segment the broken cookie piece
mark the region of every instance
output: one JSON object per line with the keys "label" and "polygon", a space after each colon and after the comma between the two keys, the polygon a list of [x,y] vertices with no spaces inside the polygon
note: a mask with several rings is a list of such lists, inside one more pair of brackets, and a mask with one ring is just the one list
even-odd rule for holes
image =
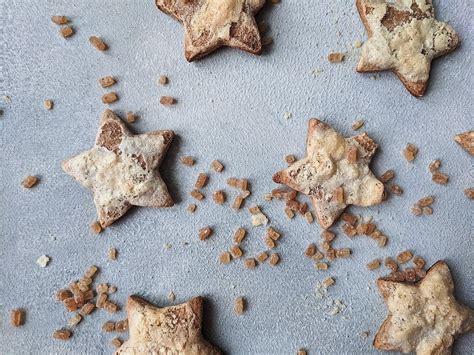
{"label": "broken cookie piece", "polygon": [[170,145],[174,135],[173,131],[158,131],[137,135],[133,135],[119,118],[111,110],[106,110],[102,115],[101,121],[95,145],[92,149],[82,153],[62,163],[63,170],[93,192],[96,207],[100,225],[105,227],[111,224],[127,212],[132,205],[147,207],[169,207],[173,205],[173,201],[164,182],[159,174],[158,169]]}
{"label": "broken cookie piece", "polygon": [[472,156],[474,156],[474,131],[469,131],[462,133],[455,136],[454,140],[466,151]]}
{"label": "broken cookie piece", "polygon": [[162,11],[175,18],[183,24],[185,32],[185,57],[190,62],[206,55],[223,46],[235,47],[254,54],[260,54],[262,50],[262,43],[259,31],[254,16],[265,5],[265,0],[203,0],[197,1],[175,0],[156,0],[157,7]]}
{"label": "broken cookie piece", "polygon": [[[273,182],[285,184],[291,188],[307,195],[312,199],[315,209],[318,222],[325,229],[331,226],[348,205],[369,206],[382,202],[384,187],[369,169],[369,164],[377,148],[377,144],[365,133],[349,138],[345,138],[328,125],[316,119],[310,119],[309,124],[307,142],[307,156],[303,159],[296,162],[286,169],[276,173],[273,177]],[[352,154],[348,156],[351,151],[356,153],[355,160]]]}
{"label": "broken cookie piece", "polygon": [[115,354],[117,355],[132,354],[197,354],[220,355],[221,351],[217,348],[206,341],[202,336],[201,332],[203,312],[203,299],[200,297],[196,297],[185,303],[180,305],[162,308],[157,307],[136,295],[132,295],[128,299],[127,305],[129,336],[129,339],[122,344]]}
{"label": "broken cookie piece", "polygon": [[436,58],[452,51],[459,45],[460,40],[454,29],[448,23],[436,20],[432,0],[357,0],[356,5],[369,37],[362,47],[361,57],[357,67],[357,72],[373,72],[391,70],[396,74],[411,94],[418,97],[423,96],[426,90],[430,73],[431,61]]}
{"label": "broken cookie piece", "polygon": [[427,272],[425,277],[420,281],[414,284],[394,281],[382,278],[377,280],[377,285],[388,307],[389,313],[386,319],[375,336],[374,345],[377,349],[397,351],[405,353],[416,351],[416,354],[450,354],[454,338],[466,332],[474,330],[474,311],[456,300],[454,294],[454,283],[448,265],[444,262],[438,261]]}

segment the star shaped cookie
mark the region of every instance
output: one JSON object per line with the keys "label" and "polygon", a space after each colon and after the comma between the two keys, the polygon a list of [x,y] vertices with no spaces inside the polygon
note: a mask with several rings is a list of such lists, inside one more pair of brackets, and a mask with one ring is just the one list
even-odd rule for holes
{"label": "star shaped cookie", "polygon": [[101,122],[94,147],[62,163],[63,170],[93,192],[95,203],[100,224],[105,227],[111,224],[123,215],[132,205],[148,207],[169,207],[173,205],[173,201],[164,182],[159,174],[158,169],[170,145],[174,135],[174,131],[157,131],[139,135],[132,135],[123,122],[111,110],[105,110],[102,115]]}
{"label": "star shaped cookie", "polygon": [[265,0],[156,0],[156,4],[160,10],[174,17],[183,24],[185,32],[185,57],[190,62],[206,55],[223,46],[235,47],[254,54],[261,54],[262,48],[260,34],[256,24],[254,16],[265,4]]}
{"label": "star shaped cookie", "polygon": [[405,353],[416,351],[416,355],[429,354],[450,354],[454,339],[461,334],[474,330],[474,311],[468,307],[458,302],[454,295],[454,283],[448,265],[444,262],[438,261],[428,271],[424,279],[414,284],[391,281],[384,279],[377,280],[377,284],[390,313],[375,336],[374,345],[377,349],[399,351]]}
{"label": "star shaped cookie", "polygon": [[365,133],[349,138],[345,138],[328,125],[316,119],[309,120],[306,157],[294,163],[284,170],[277,173],[273,176],[273,182],[282,183],[293,189],[308,195],[313,201],[318,222],[324,228],[329,228],[336,220],[348,205],[370,206],[381,202],[384,189],[383,185],[374,175],[369,168],[370,161],[377,148],[377,144]]}
{"label": "star shaped cookie", "polygon": [[129,339],[116,351],[116,355],[158,354],[201,355],[216,355],[221,354],[220,350],[203,339],[201,332],[201,328],[203,308],[203,301],[201,297],[196,297],[183,304],[175,306],[163,308],[159,308],[149,303],[136,295],[128,297],[127,307],[129,330]]}
{"label": "star shaped cookie", "polygon": [[459,45],[460,40],[454,29],[446,23],[436,20],[432,0],[357,0],[356,5],[369,37],[363,46],[360,60],[357,67],[357,72],[372,72],[390,70],[396,73],[399,78],[413,96],[423,96],[427,87],[432,60],[453,50]]}

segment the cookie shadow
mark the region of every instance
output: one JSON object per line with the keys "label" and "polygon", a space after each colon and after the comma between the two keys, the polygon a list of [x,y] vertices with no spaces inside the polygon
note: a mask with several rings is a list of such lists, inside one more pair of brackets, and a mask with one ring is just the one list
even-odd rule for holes
{"label": "cookie shadow", "polygon": [[228,352],[222,348],[221,344],[218,343],[219,334],[219,330],[215,321],[217,319],[217,315],[213,304],[207,299],[209,298],[204,297],[203,308],[202,330],[202,335],[204,339],[213,345],[220,349],[223,355],[228,354]]}
{"label": "cookie shadow", "polygon": [[170,147],[159,169],[162,177],[175,204],[179,204],[182,200],[182,192],[177,181],[177,167],[181,145],[181,138],[179,135],[175,135],[172,142]]}

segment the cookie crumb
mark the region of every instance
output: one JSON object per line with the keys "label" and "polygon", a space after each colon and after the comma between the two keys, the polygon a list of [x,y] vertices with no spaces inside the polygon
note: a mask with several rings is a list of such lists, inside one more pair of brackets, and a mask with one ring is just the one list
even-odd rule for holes
{"label": "cookie crumb", "polygon": [[160,99],[160,104],[165,105],[163,106],[168,106],[176,104],[176,102],[177,102],[175,98],[170,96],[162,96]]}
{"label": "cookie crumb", "polygon": [[181,157],[180,160],[183,165],[189,166],[193,166],[195,164],[195,160],[192,157],[188,156],[183,156],[185,157]]}
{"label": "cookie crumb", "polygon": [[231,261],[231,255],[228,251],[224,252],[219,256],[219,261],[223,264],[229,264]]}
{"label": "cookie crumb", "polygon": [[371,261],[367,264],[368,271],[369,270],[371,271],[377,269],[381,266],[381,261],[379,259],[376,259]]}
{"label": "cookie crumb", "polygon": [[99,83],[102,88],[106,88],[111,86],[115,84],[116,83],[116,79],[114,77],[110,76],[106,76],[99,79]]}
{"label": "cookie crumb", "polygon": [[412,143],[408,143],[403,151],[403,154],[406,160],[412,162],[410,161],[414,161],[418,152],[418,148],[413,144]]}
{"label": "cookie crumb", "polygon": [[158,81],[160,85],[167,85],[169,82],[169,80],[167,76],[165,75],[160,75],[159,79]]}
{"label": "cookie crumb", "polygon": [[51,100],[44,100],[44,101],[43,105],[46,110],[52,110],[53,108],[53,101]]}
{"label": "cookie crumb", "polygon": [[334,52],[335,53],[331,53],[328,55],[328,59],[330,63],[338,63],[342,62],[345,58],[345,54],[344,53]]}
{"label": "cookie crumb", "polygon": [[21,183],[21,185],[25,188],[29,189],[31,188],[37,184],[39,180],[37,176],[27,176]]}
{"label": "cookie crumb", "polygon": [[105,104],[110,104],[116,102],[118,99],[118,97],[116,93],[114,92],[110,92],[105,94],[102,96],[102,102]]}
{"label": "cookie crumb", "polygon": [[221,162],[217,160],[213,160],[211,163],[211,166],[214,171],[219,173],[223,171],[224,170],[224,166]]}
{"label": "cookie crumb", "polygon": [[246,311],[246,300],[242,297],[237,297],[234,302],[234,311],[237,315],[241,315],[242,314]]}
{"label": "cookie crumb", "polygon": [[70,26],[66,25],[66,26],[61,27],[60,31],[61,35],[65,38],[67,38],[73,35],[74,33],[74,29]]}
{"label": "cookie crumb", "polygon": [[43,268],[47,266],[50,261],[50,258],[48,256],[44,255],[41,255],[36,261],[36,262],[39,266]]}
{"label": "cookie crumb", "polygon": [[364,120],[358,120],[354,122],[353,122],[351,126],[352,130],[355,130],[356,131],[363,127],[365,123]]}
{"label": "cookie crumb", "polygon": [[71,336],[72,335],[70,331],[68,330],[62,329],[58,329],[53,332],[53,338],[60,340],[68,340]]}
{"label": "cookie crumb", "polygon": [[90,225],[90,227],[91,229],[94,234],[98,234],[102,232],[102,228],[99,222],[95,222]]}
{"label": "cookie crumb", "polygon": [[64,16],[55,15],[57,16],[51,16],[51,21],[55,24],[59,25],[63,25],[69,22],[69,21],[68,17]]}
{"label": "cookie crumb", "polygon": [[97,49],[100,51],[104,51],[108,49],[108,45],[100,38],[96,36],[90,36],[89,38],[89,42]]}
{"label": "cookie crumb", "polygon": [[205,227],[199,230],[199,239],[203,241],[206,240],[212,235],[213,231],[210,227]]}
{"label": "cookie crumb", "polygon": [[252,224],[254,227],[262,225],[267,225],[269,221],[268,220],[268,219],[263,213],[260,209],[259,206],[255,206],[248,209],[251,214]]}
{"label": "cookie crumb", "polygon": [[25,321],[25,314],[24,310],[20,309],[13,309],[11,312],[10,321],[11,325],[15,327],[19,327],[23,325]]}

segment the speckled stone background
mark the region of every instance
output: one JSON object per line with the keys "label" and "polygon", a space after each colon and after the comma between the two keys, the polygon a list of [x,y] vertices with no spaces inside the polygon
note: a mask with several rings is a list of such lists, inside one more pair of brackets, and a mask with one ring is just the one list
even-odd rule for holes
{"label": "speckled stone background", "polygon": [[[183,56],[182,26],[156,9],[153,0],[44,0],[0,0],[0,95],[10,97],[0,100],[1,154],[0,354],[111,354],[111,335],[99,331],[103,322],[125,318],[125,311],[113,316],[102,311],[94,313],[78,327],[69,343],[51,339],[53,330],[65,326],[69,316],[52,295],[80,275],[93,263],[102,268],[98,280],[119,287],[111,299],[123,306],[128,295],[137,293],[160,305],[170,305],[166,295],[173,290],[178,304],[198,294],[206,297],[204,332],[208,339],[229,354],[293,354],[302,347],[314,354],[373,354],[372,339],[387,312],[375,285],[376,278],[387,273],[384,269],[369,273],[364,265],[372,259],[393,256],[408,248],[426,258],[429,264],[444,258],[453,270],[459,300],[474,307],[473,234],[473,207],[462,191],[474,185],[474,160],[453,141],[454,134],[473,128],[472,1],[436,1],[438,18],[449,21],[464,39],[461,48],[434,63],[428,93],[422,100],[411,97],[395,76],[388,72],[375,76],[355,73],[358,51],[352,43],[367,38],[352,0],[310,1],[284,0],[278,6],[266,6],[257,18],[268,21],[274,42],[260,58],[233,49],[224,49],[196,63],[188,65]],[[302,254],[309,243],[319,241],[320,228],[300,217],[287,221],[281,202],[265,202],[261,197],[275,187],[270,176],[285,165],[283,157],[291,152],[300,157],[304,155],[307,120],[312,117],[323,119],[348,136],[353,120],[365,119],[365,128],[381,145],[372,166],[377,175],[392,167],[397,172],[396,182],[405,190],[402,195],[370,209],[351,208],[352,212],[372,217],[389,238],[388,247],[380,250],[370,238],[349,239],[341,234],[334,245],[353,249],[353,258],[332,263],[328,272],[318,272]],[[92,146],[102,109],[101,97],[106,91],[96,81],[107,74],[117,76],[120,101],[109,107],[121,114],[136,110],[141,117],[131,128],[138,133],[159,129],[174,129],[178,135],[161,170],[177,205],[167,210],[137,208],[100,235],[93,235],[87,226],[96,219],[91,194],[61,171],[59,162]],[[236,193],[226,186],[225,179],[233,176],[250,178],[253,193],[248,204],[260,203],[272,225],[283,233],[277,249],[283,259],[276,269],[265,264],[252,271],[243,268],[242,259],[224,267],[217,262],[218,254],[230,247],[233,231],[241,225],[250,231],[243,247],[248,257],[262,250],[264,228],[251,228],[248,211],[234,212],[229,205],[217,206],[210,197],[213,191],[223,187],[232,201]],[[199,172],[208,171],[211,160],[218,158],[226,165],[222,174],[211,173],[206,199],[192,216],[184,210],[192,200],[189,193]],[[429,194],[436,196],[432,217],[414,217],[408,209],[418,199]],[[426,166],[437,157],[451,180],[447,186],[433,184]],[[71,39],[62,39],[50,15],[69,15],[76,33]],[[26,325],[16,330],[9,325],[10,309],[18,307],[27,309]],[[325,299],[316,298],[316,284],[331,275],[337,280]],[[474,346],[473,333],[456,340],[455,354],[470,354]],[[415,163],[407,163],[399,153],[408,141],[421,149]],[[98,52],[87,42],[90,35],[100,35],[111,47],[107,53]],[[232,312],[234,297],[242,295],[248,299],[248,312],[239,317]],[[20,187],[23,177],[37,173],[42,181],[29,192]],[[206,242],[198,241],[197,230],[206,225],[214,226],[215,234]],[[326,58],[331,51],[348,52],[345,63],[329,64]],[[159,105],[160,95],[176,96],[179,104],[170,108]],[[334,300],[340,300],[348,307],[335,317],[328,314]],[[197,164],[189,169],[178,162],[181,155],[196,156]],[[40,268],[34,261],[44,253],[52,258],[48,267]],[[106,256],[110,246],[119,249],[118,261],[108,262]],[[170,77],[170,86],[159,86],[156,81],[162,72]],[[54,110],[43,110],[43,99],[53,99]],[[366,331],[371,335],[365,340],[360,334]]]}

